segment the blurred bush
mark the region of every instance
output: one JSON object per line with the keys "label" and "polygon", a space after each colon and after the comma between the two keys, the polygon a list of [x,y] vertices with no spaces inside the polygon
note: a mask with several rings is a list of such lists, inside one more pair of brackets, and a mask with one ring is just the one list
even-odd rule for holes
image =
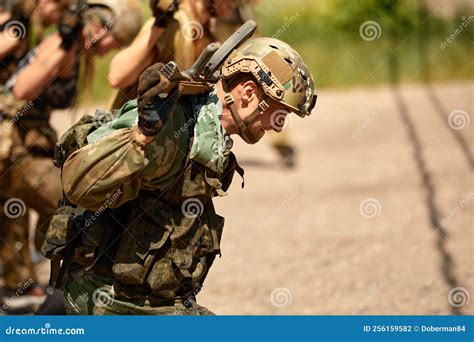
{"label": "blurred bush", "polygon": [[[425,1],[391,0],[325,0],[321,1],[262,1],[256,11],[259,25],[262,35],[277,37],[293,45],[300,51],[314,73],[319,86],[347,86],[365,84],[385,83],[390,80],[387,65],[389,58],[398,59],[401,81],[420,81],[428,77],[432,80],[449,80],[463,77],[467,79],[474,76],[472,64],[474,33],[474,19],[472,7],[458,6],[453,17],[444,17],[434,13],[425,5]],[[364,40],[361,31],[364,27],[364,22],[368,25],[366,33],[376,36],[365,36],[372,39]],[[454,33],[458,33],[454,39],[445,46],[441,45]]]}
{"label": "blurred bush", "polygon": [[[281,0],[260,0],[255,9],[260,35],[271,36],[284,40],[301,52],[315,76],[318,86],[351,86],[389,82],[388,61],[392,59],[398,61],[401,81],[445,80],[466,79],[474,77],[474,70],[472,64],[474,33],[474,19],[472,7],[457,5],[453,15],[449,17],[435,13],[425,5],[425,0],[410,1],[406,0],[299,0],[295,1]],[[114,52],[98,60],[97,76],[90,98],[104,100],[110,95],[111,89],[107,82],[108,67]],[[151,15],[146,0],[142,0],[145,19]],[[364,26],[367,30],[364,41]]]}

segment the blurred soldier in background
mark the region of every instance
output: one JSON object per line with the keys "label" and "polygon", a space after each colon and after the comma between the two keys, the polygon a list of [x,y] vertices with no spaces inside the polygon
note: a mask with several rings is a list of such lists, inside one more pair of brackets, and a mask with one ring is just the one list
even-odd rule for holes
{"label": "blurred soldier in background", "polygon": [[[254,7],[258,1],[256,0],[235,0],[239,4],[233,8],[232,15],[227,18],[221,17],[216,17],[211,29],[218,41],[224,41],[241,25],[246,21],[250,19],[254,19]],[[286,167],[293,168],[295,164],[295,148],[290,138],[286,125],[282,132],[277,134],[274,132],[269,132],[270,141],[272,146],[277,152],[281,159],[281,163]]]}
{"label": "blurred soldier in background", "polygon": [[[68,1],[46,0],[39,1],[29,0],[1,0],[0,5],[0,93],[4,93],[4,85],[16,69],[19,62],[32,46],[32,42],[37,41],[42,28],[58,23],[61,15],[69,6]],[[9,296],[21,289],[23,304],[38,303],[42,300],[44,293],[40,288],[34,286],[36,279],[32,263],[28,241],[28,229],[29,225],[28,212],[21,202],[6,198],[0,195],[0,256],[4,278],[5,289],[1,299],[5,296]],[[11,130],[11,123],[4,110],[8,103],[0,103],[0,177],[4,178],[9,164],[8,159],[10,155],[11,139],[7,136]],[[17,307],[15,302],[10,301],[9,309],[14,312]]]}
{"label": "blurred soldier in background", "polygon": [[40,37],[40,34],[44,28],[50,25],[58,23],[61,15],[68,7],[69,0],[0,0],[0,85],[3,85],[15,69],[18,62]]}
{"label": "blurred soldier in background", "polygon": [[108,78],[111,86],[118,89],[109,106],[110,110],[119,108],[127,101],[136,97],[137,86],[139,75],[149,66],[157,62],[167,63],[174,60],[182,70],[188,70],[207,45],[216,40],[210,31],[210,21],[212,16],[229,17],[232,12],[232,0],[151,0],[150,4],[154,18],[149,19],[143,26],[139,34],[129,47],[119,52],[113,59],[110,65]]}
{"label": "blurred soldier in background", "polygon": [[[27,230],[27,222],[22,220],[19,226],[16,221],[18,216],[11,215],[12,204],[19,205],[23,212],[29,207],[38,212],[39,216],[35,237],[35,247],[40,248],[51,216],[55,211],[61,195],[61,188],[58,169],[53,166],[53,154],[57,136],[49,121],[52,109],[71,107],[75,103],[79,91],[86,90],[91,83],[94,72],[94,56],[104,54],[113,49],[129,44],[139,31],[141,14],[138,1],[89,0],[86,2],[74,2],[62,16],[58,28],[58,32],[47,37],[36,47],[28,52],[18,63],[16,70],[7,81],[1,94],[2,134],[1,138],[3,173],[0,179],[0,197],[6,200],[15,200],[5,203],[2,230],[9,231],[8,225],[13,225],[18,229]],[[2,248],[3,260],[9,260],[17,254],[16,246],[27,248],[26,239],[11,246],[6,239]],[[6,288],[11,292],[17,292],[18,282],[6,281]],[[23,275],[31,278],[29,288],[36,288],[33,274],[30,265],[28,273]],[[13,272],[17,272],[14,268],[5,271],[6,278]]]}

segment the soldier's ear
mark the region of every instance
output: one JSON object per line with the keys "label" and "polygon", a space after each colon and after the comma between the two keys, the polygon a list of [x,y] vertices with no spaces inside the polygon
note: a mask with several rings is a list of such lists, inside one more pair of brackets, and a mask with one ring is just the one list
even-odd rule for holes
{"label": "soldier's ear", "polygon": [[245,103],[249,103],[258,98],[258,85],[252,80],[248,80],[241,83],[241,91],[242,99]]}

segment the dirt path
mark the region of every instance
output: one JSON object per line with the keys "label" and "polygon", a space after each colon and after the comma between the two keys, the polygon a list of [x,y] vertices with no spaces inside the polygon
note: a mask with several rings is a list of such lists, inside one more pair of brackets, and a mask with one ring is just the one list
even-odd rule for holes
{"label": "dirt path", "polygon": [[[474,313],[473,303],[456,308],[448,303],[448,293],[454,287],[464,287],[471,295],[474,290],[473,247],[473,205],[474,193],[472,173],[474,123],[460,130],[453,130],[448,124],[448,115],[455,111],[455,118],[470,119],[474,113],[473,84],[461,82],[430,87],[412,85],[403,87],[396,97],[390,88],[377,88],[321,91],[317,110],[312,117],[302,120],[295,118],[291,121],[290,132],[299,152],[297,169],[289,171],[279,166],[277,156],[267,143],[248,148],[235,138],[235,152],[246,170],[245,189],[240,190],[240,178],[236,176],[228,197],[216,199],[216,209],[227,219],[222,243],[223,255],[217,258],[198,300],[218,314],[427,314]],[[66,122],[59,123],[59,114],[54,117],[58,128],[63,130]]]}

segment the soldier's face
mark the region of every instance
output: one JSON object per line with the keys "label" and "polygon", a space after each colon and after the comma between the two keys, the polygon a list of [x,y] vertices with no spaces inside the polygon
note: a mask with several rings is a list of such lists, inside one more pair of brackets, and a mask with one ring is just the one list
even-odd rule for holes
{"label": "soldier's face", "polygon": [[111,34],[108,34],[99,41],[96,45],[95,52],[100,56],[102,56],[114,49],[121,47]]}
{"label": "soldier's face", "polygon": [[[282,104],[273,101],[267,98],[266,101],[269,106],[252,121],[247,124],[248,135],[250,135],[254,143],[262,139],[266,131],[272,130],[279,132],[282,130],[286,116],[288,112]],[[254,111],[258,106],[263,94],[263,90],[253,81],[245,81],[235,87],[232,92],[239,115],[243,121],[251,117]]]}
{"label": "soldier's face", "polygon": [[97,55],[101,56],[105,54],[113,49],[120,47],[115,39],[109,29],[104,26],[100,25],[96,23],[91,22],[87,23],[83,29],[83,33],[85,44],[85,49],[92,49],[93,53]]}
{"label": "soldier's face", "polygon": [[[263,90],[257,85],[255,81],[248,79],[244,77],[241,82],[234,86],[231,92],[238,115],[243,122],[247,119],[247,136],[251,139],[241,138],[246,142],[250,144],[256,143],[264,136],[266,131],[271,130],[279,132],[283,129],[286,116],[288,112],[282,104],[266,99],[266,101],[269,106],[252,121],[249,119],[258,105],[263,94]],[[221,119],[221,123],[228,134],[239,134],[239,130],[238,125],[234,119],[230,110],[229,106],[225,105],[225,94],[221,80],[217,84],[217,94],[220,100],[224,105],[224,110]]]}
{"label": "soldier's face", "polygon": [[[286,116],[288,112],[283,105],[273,102],[270,106],[261,113],[253,123],[248,126],[248,130],[250,134],[254,136],[257,141],[261,140],[265,134],[266,131],[272,130],[277,132],[281,132],[283,128]],[[268,103],[271,100],[267,100]]]}

